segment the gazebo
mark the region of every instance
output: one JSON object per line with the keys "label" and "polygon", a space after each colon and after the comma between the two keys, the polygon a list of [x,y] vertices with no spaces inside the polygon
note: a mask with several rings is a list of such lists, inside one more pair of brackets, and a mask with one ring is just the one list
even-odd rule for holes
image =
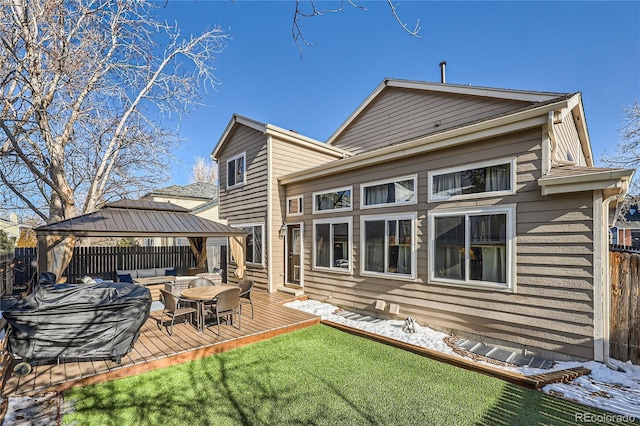
{"label": "gazebo", "polygon": [[77,237],[187,237],[198,266],[203,267],[206,261],[206,237],[228,237],[231,252],[238,266],[236,277],[243,278],[245,269],[244,241],[246,231],[191,214],[189,210],[171,203],[123,199],[105,205],[97,211],[35,228],[38,244],[38,272],[51,271],[59,278],[71,260]]}

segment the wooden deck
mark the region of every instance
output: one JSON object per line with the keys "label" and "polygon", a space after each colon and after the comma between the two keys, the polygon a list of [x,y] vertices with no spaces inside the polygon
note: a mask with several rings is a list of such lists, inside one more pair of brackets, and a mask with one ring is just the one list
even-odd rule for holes
{"label": "wooden deck", "polygon": [[78,361],[68,360],[59,364],[32,362],[33,371],[22,378],[10,373],[17,362],[5,357],[2,368],[2,396],[25,396],[63,390],[140,374],[149,371],[187,362],[270,338],[275,336],[320,323],[320,318],[311,314],[282,306],[286,301],[294,300],[293,296],[279,293],[268,294],[254,291],[252,295],[255,312],[254,319],[249,318],[250,306],[244,306],[240,330],[230,325],[221,325],[221,337],[216,334],[216,326],[199,334],[195,327],[188,323],[179,323],[174,326],[173,336],[169,336],[165,328],[159,329],[157,323],[162,311],[153,311],[141,329],[141,333],[131,352],[123,358],[119,366],[115,362],[95,359]]}

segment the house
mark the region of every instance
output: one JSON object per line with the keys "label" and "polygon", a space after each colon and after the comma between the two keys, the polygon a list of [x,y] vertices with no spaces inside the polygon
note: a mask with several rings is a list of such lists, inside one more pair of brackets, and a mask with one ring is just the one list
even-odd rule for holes
{"label": "house", "polygon": [[[142,200],[171,203],[189,209],[190,213],[202,218],[219,222],[226,222],[219,219],[218,206],[218,186],[208,182],[196,182],[186,185],[175,185],[155,190],[141,197]],[[226,263],[226,259],[221,260],[221,256],[226,258],[227,246],[227,239],[219,237],[208,237],[207,242],[207,263],[210,269],[224,267]],[[151,237],[145,239],[144,244],[150,246],[158,246],[189,245],[188,239],[183,237]]]}
{"label": "house", "polygon": [[0,228],[11,240],[16,241],[20,236],[21,228],[24,228],[19,221],[17,214],[11,212],[9,218],[0,218]]}
{"label": "house", "polygon": [[619,213],[616,217],[615,225],[610,230],[610,244],[640,248],[640,211],[637,204],[633,204]]}
{"label": "house", "polygon": [[262,290],[293,292],[359,312],[399,318],[413,317],[421,324],[478,341],[558,359],[574,358],[608,360],[608,223],[628,188],[633,170],[595,168],[580,93],[548,93],[390,79],[385,79],[324,143],[281,128],[234,114],[212,153],[220,169],[220,216],[251,233],[247,240],[247,273]]}

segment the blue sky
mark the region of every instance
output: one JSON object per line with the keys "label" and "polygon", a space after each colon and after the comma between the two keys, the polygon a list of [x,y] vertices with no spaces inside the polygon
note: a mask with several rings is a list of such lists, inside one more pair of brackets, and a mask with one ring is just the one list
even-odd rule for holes
{"label": "blue sky", "polygon": [[[234,112],[324,141],[386,77],[438,82],[440,77],[439,62],[447,60],[447,83],[557,92],[582,92],[593,152],[598,164],[603,151],[615,149],[623,123],[623,108],[640,99],[640,2],[574,2],[566,1],[506,2],[414,1],[396,0],[400,16],[411,28],[420,18],[421,38],[410,37],[394,21],[386,1],[355,1],[368,9],[364,11],[345,4],[344,12],[316,17],[302,21],[304,36],[316,45],[305,47],[302,58],[291,36],[294,1],[169,0],[158,12],[163,19],[176,20],[186,36],[218,25],[233,37],[216,62],[216,74],[221,84],[203,98],[207,104],[181,123],[180,136],[186,140],[178,155],[183,164],[175,164],[172,180],[158,185],[187,184],[195,157],[208,158]],[[336,7],[337,1],[317,1],[318,6]]]}

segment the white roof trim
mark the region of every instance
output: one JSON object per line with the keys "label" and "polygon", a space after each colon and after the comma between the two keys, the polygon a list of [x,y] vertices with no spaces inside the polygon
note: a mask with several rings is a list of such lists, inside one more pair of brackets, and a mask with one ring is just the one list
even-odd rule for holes
{"label": "white roof trim", "polygon": [[292,131],[284,129],[274,125],[257,121],[247,117],[242,116],[238,114],[234,114],[225,129],[210,156],[216,161],[220,150],[228,138],[236,123],[241,124],[265,134],[271,135],[279,139],[305,146],[308,148],[335,155],[338,158],[353,155],[348,152]]}
{"label": "white roof trim", "polygon": [[445,93],[449,93],[517,100],[536,103],[550,100],[567,94],[565,93],[539,92],[504,89],[486,88],[482,87],[457,85],[445,83],[433,83],[405,80],[391,79],[387,78],[370,94],[327,140],[327,144],[332,145],[338,137],[383,90],[387,87],[396,87],[400,88],[424,90]]}
{"label": "white roof trim", "polygon": [[598,190],[611,189],[615,189],[622,193],[627,191],[634,173],[634,169],[620,169],[618,170],[610,170],[594,173],[587,173],[555,177],[545,177],[538,180],[538,184],[542,189],[542,195]]}

